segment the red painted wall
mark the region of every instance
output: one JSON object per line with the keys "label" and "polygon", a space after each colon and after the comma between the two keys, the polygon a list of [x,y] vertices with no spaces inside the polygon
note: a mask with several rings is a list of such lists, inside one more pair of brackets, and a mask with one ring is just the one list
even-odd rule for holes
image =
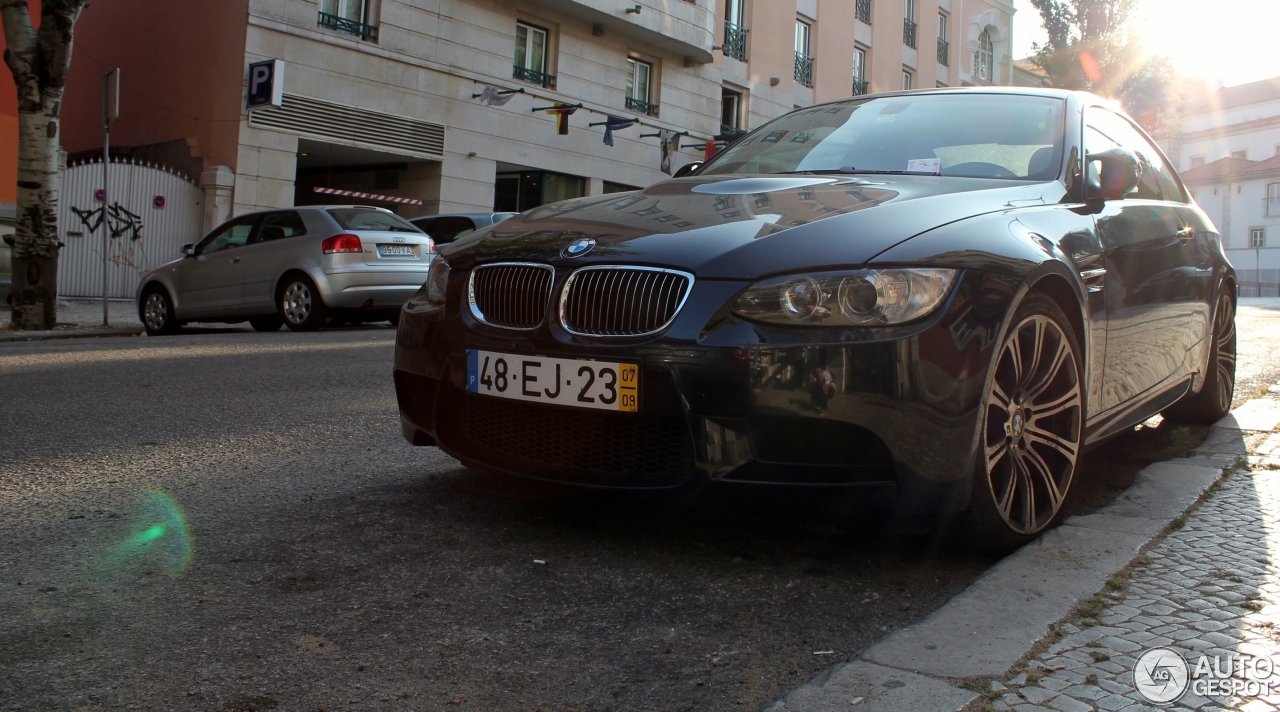
{"label": "red painted wall", "polygon": [[[16,88],[7,66],[0,65],[0,203],[16,203],[18,125]],[[34,26],[39,27],[40,4],[39,0],[29,0],[29,9]],[[5,47],[5,38],[0,32],[0,51]]]}
{"label": "red painted wall", "polygon": [[63,107],[63,148],[70,153],[102,148],[101,100],[102,75],[111,68],[122,68],[121,117],[111,127],[112,146],[140,146],[184,139],[205,167],[221,164],[236,167],[244,83],[248,0],[116,0],[91,4],[81,16],[76,29],[76,44]]}

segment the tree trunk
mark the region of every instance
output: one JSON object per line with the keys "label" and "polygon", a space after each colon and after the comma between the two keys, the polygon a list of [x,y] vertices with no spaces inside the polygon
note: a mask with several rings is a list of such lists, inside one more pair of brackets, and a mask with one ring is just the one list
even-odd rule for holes
{"label": "tree trunk", "polygon": [[29,104],[19,104],[19,144],[17,213],[13,255],[12,300],[13,308],[11,328],[18,330],[50,330],[56,322],[58,238],[57,229],[59,123],[58,114],[62,92],[60,88],[45,90],[38,111],[28,111]]}
{"label": "tree trunk", "polygon": [[2,56],[14,79],[17,93],[19,128],[16,226],[13,251],[12,314],[10,328],[17,330],[49,330],[56,324],[58,236],[57,221],[60,109],[71,58],[74,25],[85,4],[83,0],[41,0],[41,22],[38,29],[32,26],[27,0],[0,0],[0,12],[6,47]]}

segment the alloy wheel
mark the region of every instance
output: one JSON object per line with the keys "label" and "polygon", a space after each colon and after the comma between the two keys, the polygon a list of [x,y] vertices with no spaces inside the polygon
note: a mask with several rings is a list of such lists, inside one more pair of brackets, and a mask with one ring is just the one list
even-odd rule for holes
{"label": "alloy wheel", "polygon": [[1234,305],[1230,296],[1224,293],[1219,296],[1214,320],[1215,328],[1215,363],[1218,404],[1221,410],[1225,412],[1230,410],[1234,389],[1236,353],[1236,333]]}
{"label": "alloy wheel", "polygon": [[1076,356],[1071,342],[1056,321],[1044,315],[1032,315],[1019,322],[1004,342],[985,405],[983,435],[987,482],[997,511],[1008,528],[1021,535],[1033,535],[1048,526],[1062,508],[1079,460],[1083,428],[1083,400]]}
{"label": "alloy wheel", "polygon": [[153,291],[147,298],[144,304],[144,319],[147,327],[153,332],[160,332],[164,330],[168,317],[168,309],[167,300],[161,292]]}
{"label": "alloy wheel", "polygon": [[312,297],[309,287],[300,281],[290,283],[283,295],[283,314],[288,321],[293,324],[301,324],[306,321],[312,311]]}

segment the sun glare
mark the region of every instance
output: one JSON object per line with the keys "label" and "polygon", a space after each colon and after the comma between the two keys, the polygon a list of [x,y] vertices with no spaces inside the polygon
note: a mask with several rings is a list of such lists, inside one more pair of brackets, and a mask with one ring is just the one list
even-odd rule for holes
{"label": "sun glare", "polygon": [[[1199,0],[1140,0],[1136,26],[1144,46],[1151,52],[1168,56],[1179,73],[1192,77],[1223,81],[1226,85],[1234,85],[1280,75],[1280,64],[1274,60],[1274,29],[1280,25],[1280,3],[1273,0],[1219,0],[1209,5]],[[1044,35],[1037,12],[1028,0],[1017,0],[1014,31],[1015,55],[1019,58],[1030,55],[1032,42],[1044,42]]]}

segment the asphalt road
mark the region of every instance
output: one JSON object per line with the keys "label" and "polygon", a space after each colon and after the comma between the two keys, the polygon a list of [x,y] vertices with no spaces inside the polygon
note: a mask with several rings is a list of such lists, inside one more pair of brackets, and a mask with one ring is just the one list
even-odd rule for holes
{"label": "asphalt road", "polygon": [[[633,497],[569,491],[473,473],[432,448],[412,448],[400,438],[390,378],[392,330],[356,329],[305,334],[218,331],[165,337],[0,344],[0,705],[13,709],[107,709],[290,710],[349,709],[605,710],[760,709],[826,667],[939,606],[992,563],[923,536],[886,534],[892,525],[876,506],[766,491],[713,489],[695,496]],[[1115,495],[1133,468],[1168,455],[1173,429],[1149,426],[1088,460],[1094,501]],[[1280,364],[1270,356],[1280,335],[1280,311],[1241,310],[1241,391],[1278,381]]]}

